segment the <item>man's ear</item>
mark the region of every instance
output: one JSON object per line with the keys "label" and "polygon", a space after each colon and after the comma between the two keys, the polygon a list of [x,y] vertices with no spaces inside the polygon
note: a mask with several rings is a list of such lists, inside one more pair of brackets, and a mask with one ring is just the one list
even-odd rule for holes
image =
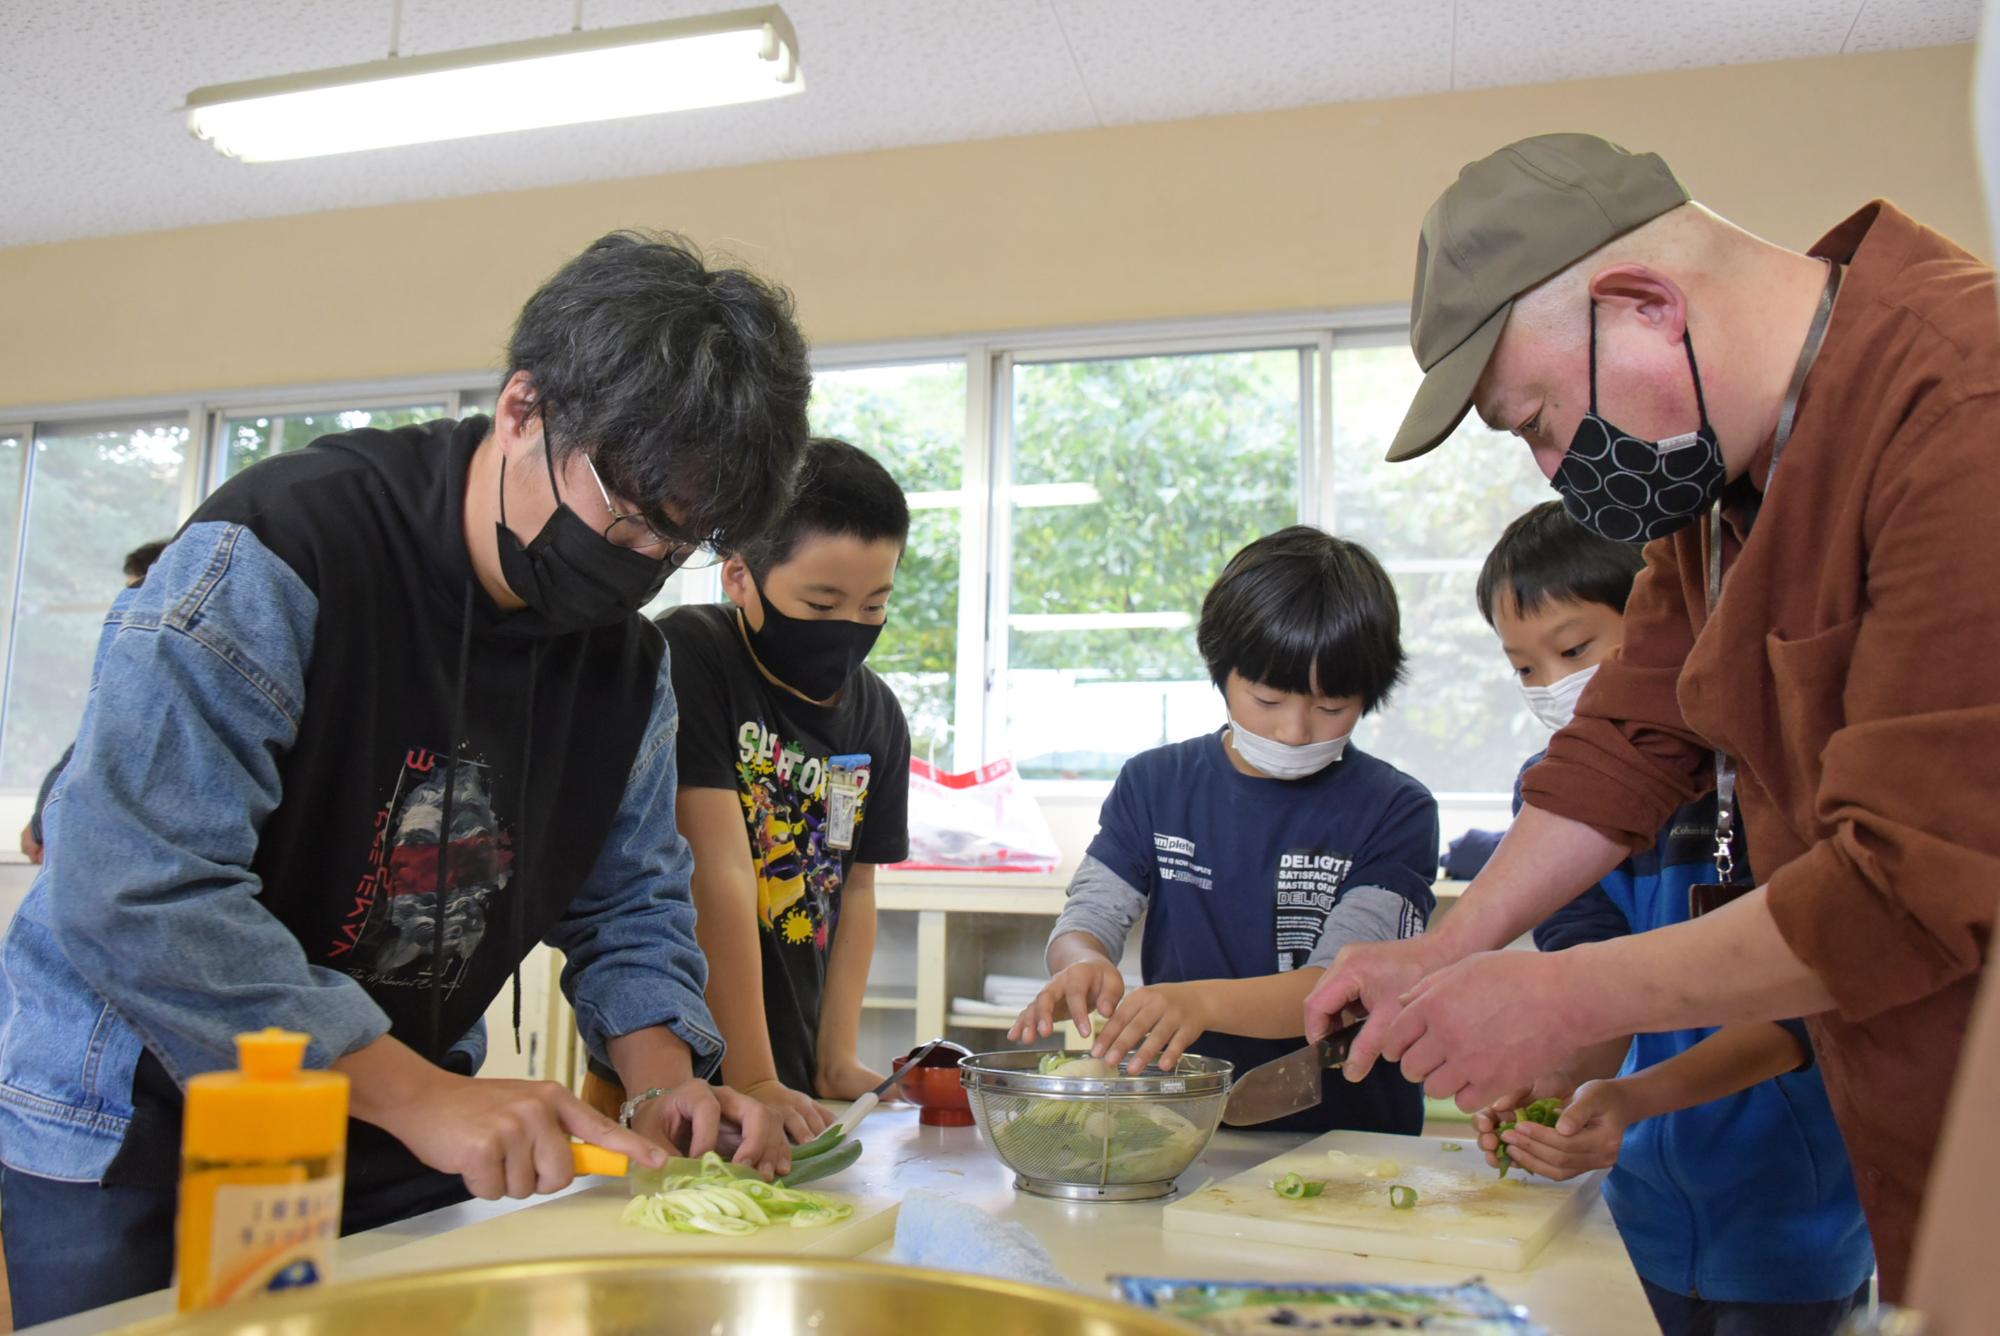
{"label": "man's ear", "polygon": [[532,437],[538,440],[541,429],[539,420],[540,404],[532,376],[527,371],[517,371],[511,375],[498,396],[494,412],[494,429],[504,454],[515,457],[522,442]]}
{"label": "man's ear", "polygon": [[1653,327],[1669,342],[1679,343],[1684,335],[1687,321],[1687,299],[1684,290],[1671,278],[1650,266],[1637,263],[1627,263],[1607,267],[1593,275],[1589,284],[1590,297],[1600,308],[1625,312]]}

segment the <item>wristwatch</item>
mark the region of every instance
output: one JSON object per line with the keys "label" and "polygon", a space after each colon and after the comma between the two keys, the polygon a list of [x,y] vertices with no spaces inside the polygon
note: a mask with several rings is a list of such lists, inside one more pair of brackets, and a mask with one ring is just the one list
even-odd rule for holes
{"label": "wristwatch", "polygon": [[620,1126],[629,1130],[633,1119],[639,1108],[649,1101],[666,1095],[668,1091],[658,1087],[653,1087],[625,1100],[620,1107],[618,1119]]}

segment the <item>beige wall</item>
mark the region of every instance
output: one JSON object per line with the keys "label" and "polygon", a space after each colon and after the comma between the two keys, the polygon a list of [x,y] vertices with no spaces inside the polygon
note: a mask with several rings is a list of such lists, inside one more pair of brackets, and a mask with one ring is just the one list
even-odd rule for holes
{"label": "beige wall", "polygon": [[1960,47],[1561,84],[875,153],[0,250],[0,407],[467,370],[491,365],[513,314],[535,282],[596,234],[620,225],[671,226],[728,249],[794,286],[810,336],[825,344],[1166,317],[1243,314],[1405,301],[1420,214],[1461,163],[1519,135],[1582,128],[1663,153],[1704,201],[1765,236],[1802,246],[1872,195],[1888,195],[1934,226],[1986,254],[1969,128],[1970,48]]}

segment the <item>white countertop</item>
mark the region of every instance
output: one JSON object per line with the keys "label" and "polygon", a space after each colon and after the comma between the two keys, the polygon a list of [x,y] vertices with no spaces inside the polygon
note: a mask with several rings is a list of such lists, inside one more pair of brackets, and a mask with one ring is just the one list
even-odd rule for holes
{"label": "white countertop", "polygon": [[[889,1107],[877,1113],[863,1130],[864,1166],[893,1173],[896,1183],[958,1197],[1027,1227],[1043,1243],[1065,1275],[1082,1289],[1103,1294],[1106,1276],[1123,1273],[1207,1278],[1453,1284],[1470,1278],[1458,1268],[1161,1231],[1161,1202],[1084,1205],[1051,1201],[1013,1191],[1010,1172],[986,1149],[975,1128],[923,1128],[911,1107]],[[1483,1278],[1496,1292],[1525,1307],[1558,1336],[1618,1336],[1655,1330],[1637,1279],[1601,1200],[1593,1203],[1578,1226],[1557,1237],[1528,1272],[1487,1274]],[[524,1202],[471,1202],[341,1240],[337,1266],[347,1280],[398,1272],[396,1251],[403,1245],[529,1205]],[[1307,1139],[1302,1135],[1224,1130],[1180,1182],[1188,1190],[1247,1169]],[[32,1329],[43,1336],[68,1336],[100,1332],[171,1311],[172,1296],[164,1291]],[[887,1259],[886,1245],[863,1255],[869,1260]]]}

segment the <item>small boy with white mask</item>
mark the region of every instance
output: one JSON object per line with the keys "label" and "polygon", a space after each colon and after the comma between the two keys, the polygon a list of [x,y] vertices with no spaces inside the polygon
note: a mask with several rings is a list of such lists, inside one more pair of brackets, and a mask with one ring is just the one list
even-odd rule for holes
{"label": "small boy with white mask", "polygon": [[[1196,640],[1229,721],[1213,732],[1137,755],[1122,768],[1048,946],[1047,962],[1054,978],[1009,1031],[1017,1042],[1047,1037],[1058,1019],[1073,1017],[1098,1056],[1136,1071],[1155,1061],[1170,1067],[1185,1051],[1227,1060],[1240,1072],[1295,1050],[1303,1038],[1303,1001],[1341,946],[1419,934],[1431,913],[1439,846],[1436,802],[1420,782],[1348,744],[1355,723],[1382,703],[1404,672],[1397,599],[1388,577],[1368,550],[1310,527],[1296,525],[1253,542],[1235,555],[1204,600]],[[1422,1091],[1386,1062],[1357,1085],[1328,1072],[1320,1106],[1259,1130],[1357,1129],[1415,1134],[1423,1121]],[[1141,914],[1144,987],[1127,991],[1116,962]]]}
{"label": "small boy with white mask", "polygon": [[[1560,1180],[1613,1165],[1604,1193],[1664,1333],[1725,1332],[1748,1336],[1808,1336],[1833,1332],[1866,1294],[1873,1257],[1850,1166],[1802,1025],[1795,1021],[1640,1035],[1601,1046],[1475,1119],[1481,1146],[1494,1164],[1503,1139],[1516,1166]],[[1619,650],[1626,599],[1645,562],[1640,549],[1601,537],[1571,520],[1559,500],[1529,510],[1509,525],[1485,562],[1476,585],[1480,610],[1497,633],[1534,716],[1552,730],[1568,725],[1597,666]],[[1539,949],[1555,950],[1687,921],[1691,886],[1717,881],[1714,857],[1716,807],[1712,794],[1678,809],[1652,849],[1641,852],[1534,930]],[[1497,1125],[1513,1107],[1542,1096],[1569,1100],[1555,1128],[1527,1122],[1500,1136]]]}

